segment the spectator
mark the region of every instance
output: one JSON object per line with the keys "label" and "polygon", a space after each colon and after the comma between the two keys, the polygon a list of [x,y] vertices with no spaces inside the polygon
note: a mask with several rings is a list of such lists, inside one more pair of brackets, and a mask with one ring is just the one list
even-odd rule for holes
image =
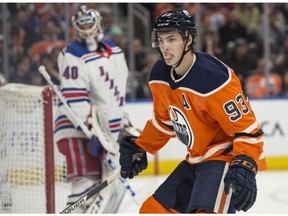
{"label": "spectator", "polygon": [[211,29],[207,29],[207,30],[203,32],[202,39],[203,42],[202,49],[203,52],[206,52],[217,57],[217,56],[221,54],[221,50],[219,48],[216,33]]}
{"label": "spectator", "polygon": [[[269,41],[271,48],[271,53],[273,54],[278,53],[279,50],[282,46],[285,35],[285,20],[282,13],[275,8],[276,7],[275,4],[269,4],[269,10],[270,8],[269,17]],[[264,23],[262,23],[258,32],[259,39],[262,41],[263,41],[264,31]]]}
{"label": "spectator", "polygon": [[235,43],[232,49],[232,53],[228,56],[227,60],[227,64],[234,70],[242,84],[243,88],[244,86],[244,82],[245,78],[250,74],[247,73],[256,67],[256,59],[251,53],[249,50],[249,47],[247,43],[244,39],[240,38],[235,42]]}
{"label": "spectator", "polygon": [[285,21],[285,22],[287,26],[288,20],[288,4],[287,3],[281,4],[279,7],[279,12],[280,10],[283,15],[283,17]]}
{"label": "spectator", "polygon": [[279,49],[277,48],[280,48],[284,38],[285,34],[285,23],[283,23],[283,19],[281,22],[281,17],[278,12],[273,12],[270,16],[270,37],[272,41],[271,41],[275,51]]}
{"label": "spectator", "polygon": [[281,3],[270,3],[272,4],[268,4],[269,14],[269,15],[276,14],[279,24],[279,26],[282,30],[283,31],[285,30],[286,20],[285,21],[285,16],[282,11],[281,8]]}
{"label": "spectator", "polygon": [[[113,25],[113,21],[111,15],[113,12],[111,8],[104,4],[102,4],[100,5],[98,10],[102,17],[102,28],[104,35],[104,36],[108,36],[109,34],[110,29]],[[95,7],[94,9],[96,9]]]}
{"label": "spectator", "polygon": [[19,7],[17,11],[16,18],[16,22],[25,32],[26,33],[24,39],[23,46],[26,52],[29,49],[32,44],[40,40],[41,38],[42,33],[40,30],[41,24],[39,18],[35,15],[34,6],[30,4],[30,6],[27,4]]}
{"label": "spectator", "polygon": [[258,33],[259,27],[261,24],[261,13],[257,3],[244,3],[242,4],[237,4],[236,8],[236,13],[240,23],[246,28],[247,32],[247,41],[250,42],[257,42],[258,40]]}
{"label": "spectator", "polygon": [[138,77],[138,85],[136,88],[136,99],[139,99],[152,98],[152,97],[149,86],[149,80],[150,72],[152,69],[154,65],[159,58],[159,56],[158,54],[150,53],[151,54],[147,54],[147,56],[145,66],[142,70],[141,74],[142,75]]}
{"label": "spectator", "polygon": [[210,22],[213,28],[214,29],[218,29],[225,25],[226,21],[227,8],[222,5],[223,4],[215,3],[207,3],[209,4],[205,4],[206,8],[206,13],[208,14],[204,16],[210,17],[209,18]]}
{"label": "spectator", "polygon": [[44,53],[50,52],[53,48],[58,47],[62,49],[65,47],[65,42],[62,37],[60,24],[57,20],[53,19],[49,19],[45,24],[46,25],[42,28],[44,29],[44,34],[42,40],[38,42],[33,44],[31,48],[29,50],[29,54],[34,64],[35,61],[38,65],[39,64],[40,56]]}
{"label": "spectator", "polygon": [[133,53],[135,60],[135,69],[137,72],[141,72],[144,68],[146,63],[146,58],[147,54],[144,50],[144,48],[142,44],[142,41],[138,38],[137,38],[133,40]]}
{"label": "spectator", "polygon": [[107,37],[123,50],[125,50],[125,43],[124,39],[123,30],[118,26],[115,25],[113,26],[109,29]]}
{"label": "spectator", "polygon": [[30,83],[31,85],[42,86],[44,85],[44,81],[42,75],[39,73],[35,73],[31,74],[31,79]]}
{"label": "spectator", "polygon": [[40,62],[41,65],[44,65],[52,80],[52,82],[56,84],[56,85],[60,85],[60,80],[59,73],[57,69],[57,61],[55,66],[55,64],[53,64],[52,59],[50,54],[46,53],[45,53],[41,55]]}
{"label": "spectator", "polygon": [[11,29],[9,45],[9,62],[12,66],[16,64],[18,60],[22,58],[26,55],[26,51],[23,46],[24,38],[26,33],[25,32],[19,25],[15,24],[13,24]]}
{"label": "spectator", "polygon": [[217,31],[218,31],[218,27],[217,29],[212,23],[210,18],[210,14],[208,13],[204,13],[202,17],[201,18],[202,31],[204,32],[208,30]]}
{"label": "spectator", "polygon": [[282,87],[281,92],[277,95],[279,96],[283,96],[288,97],[288,71],[287,69],[283,75],[282,82]]}
{"label": "spectator", "polygon": [[219,30],[220,46],[221,46],[225,48],[229,42],[232,42],[238,39],[238,38],[242,38],[246,39],[247,38],[247,34],[246,29],[240,22],[237,16],[237,14],[236,10],[231,10],[233,11],[229,11],[227,17],[226,24],[219,28]]}
{"label": "spectator", "polygon": [[288,36],[287,34],[284,38],[283,44],[281,46],[278,52],[274,54],[276,55],[274,56],[273,57],[273,62],[275,67],[277,71],[282,76],[288,67]]}
{"label": "spectator", "polygon": [[[146,63],[147,54],[144,50],[144,48],[140,39],[138,38],[137,38],[133,40],[133,51],[132,55],[134,56],[135,64],[135,66],[134,71],[131,71],[127,84],[127,93],[128,98],[133,99],[135,99],[139,97],[144,97],[143,92],[141,93],[142,89],[143,91],[141,84],[142,86],[143,77],[145,81],[147,81],[145,77],[144,70]],[[136,94],[140,94],[140,96],[138,95]]]}
{"label": "spectator", "polygon": [[[265,62],[263,58],[260,58],[257,62],[257,66],[256,70],[252,71],[252,75],[248,77],[247,78],[245,82],[246,89],[246,93],[248,97],[257,98],[263,98],[266,96],[276,96],[280,93],[281,89],[282,82],[281,77],[280,75],[272,72],[269,73],[268,77],[266,77],[265,72]],[[267,78],[268,80],[265,79]]]}
{"label": "spectator", "polygon": [[17,62],[16,69],[15,73],[12,73],[10,76],[9,80],[10,82],[19,83],[30,84],[31,76],[30,69],[31,71],[31,66],[30,59],[26,56],[24,56]]}
{"label": "spectator", "polygon": [[57,62],[57,60],[59,53],[63,50],[59,47],[55,47],[51,50],[50,57],[52,62],[55,69],[58,70],[57,67],[58,67]]}

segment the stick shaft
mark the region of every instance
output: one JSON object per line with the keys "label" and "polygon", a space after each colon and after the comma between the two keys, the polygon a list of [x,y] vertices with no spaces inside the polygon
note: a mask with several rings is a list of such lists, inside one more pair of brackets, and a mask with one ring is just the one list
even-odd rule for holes
{"label": "stick shaft", "polygon": [[109,185],[115,180],[119,177],[120,177],[120,170],[119,170],[114,173],[114,174],[109,177],[99,185],[98,185],[93,188],[85,195],[79,199],[73,204],[68,207],[61,212],[60,214],[68,214],[75,210],[77,208],[81,206],[89,199],[95,195],[103,189],[107,187]]}

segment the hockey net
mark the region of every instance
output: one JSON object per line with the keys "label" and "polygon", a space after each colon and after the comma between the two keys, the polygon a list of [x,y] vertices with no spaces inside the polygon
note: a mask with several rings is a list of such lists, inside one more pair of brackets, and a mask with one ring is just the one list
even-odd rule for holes
{"label": "hockey net", "polygon": [[65,208],[67,197],[69,193],[70,187],[65,181],[66,173],[66,164],[65,159],[58,151],[57,147],[53,141],[53,103],[57,103],[53,98],[52,90],[48,87],[42,87],[20,84],[10,83],[0,87],[0,213],[59,213]]}

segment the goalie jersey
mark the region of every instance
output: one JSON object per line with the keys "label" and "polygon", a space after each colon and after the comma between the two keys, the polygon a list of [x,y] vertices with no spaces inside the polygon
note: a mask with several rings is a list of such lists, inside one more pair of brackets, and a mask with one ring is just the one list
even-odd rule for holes
{"label": "goalie jersey", "polygon": [[210,160],[217,160],[230,161],[234,155],[241,154],[245,154],[251,157],[257,162],[259,170],[263,170],[267,168],[265,158],[263,152],[263,132],[258,124],[249,102],[242,92],[241,84],[232,69],[214,57],[208,54],[195,52],[194,57],[194,62],[186,74],[180,78],[176,78],[172,68],[165,64],[162,59],[155,64],[150,74],[149,85],[153,96],[154,112],[153,118],[147,122],[140,136],[136,139],[136,143],[145,150],[153,154],[160,149],[172,138],[177,137],[179,141],[187,147],[188,152],[186,159],[188,163],[194,164]]}
{"label": "goalie jersey", "polygon": [[[119,134],[122,120],[125,100],[127,78],[128,76],[128,69],[123,51],[117,46],[109,40],[103,40],[98,44],[106,49],[105,51],[89,52],[85,46],[76,41],[68,45],[58,56],[58,64],[61,81],[61,86],[60,86],[62,94],[66,99],[68,103],[77,116],[84,122],[86,122],[90,113],[91,105],[96,105],[106,112],[113,138],[117,139]],[[72,137],[75,138],[86,138],[85,134],[80,130],[76,130],[70,119],[68,119],[67,114],[62,103],[60,103],[55,122],[55,142],[59,141],[60,139]]]}

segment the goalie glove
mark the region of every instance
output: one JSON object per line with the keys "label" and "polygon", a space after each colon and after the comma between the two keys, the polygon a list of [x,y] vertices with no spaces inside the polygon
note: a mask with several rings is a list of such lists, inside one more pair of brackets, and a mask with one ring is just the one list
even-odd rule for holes
{"label": "goalie glove", "polygon": [[238,211],[242,210],[246,212],[246,211],[252,207],[256,199],[257,193],[256,179],[255,177],[258,170],[256,162],[252,158],[242,154],[234,157],[232,161],[224,179],[225,187],[225,192],[227,195],[232,187],[233,192],[231,201],[234,206]]}
{"label": "goalie glove", "polygon": [[135,136],[125,136],[120,142],[120,146],[119,153],[120,151],[120,156],[119,160],[121,168],[121,177],[126,178],[132,179],[133,177],[138,175],[141,172],[147,168],[148,164],[146,151],[145,151],[138,146],[136,145],[135,141],[137,137]]}

